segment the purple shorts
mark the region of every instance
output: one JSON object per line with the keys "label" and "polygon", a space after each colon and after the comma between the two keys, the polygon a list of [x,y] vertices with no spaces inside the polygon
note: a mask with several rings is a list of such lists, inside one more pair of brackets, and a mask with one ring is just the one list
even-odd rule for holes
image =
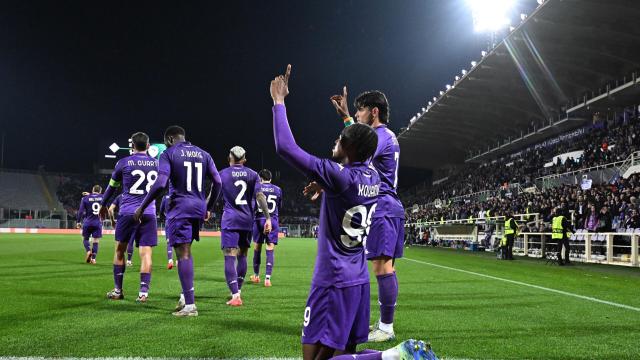
{"label": "purple shorts", "polygon": [[116,242],[128,242],[133,238],[137,247],[142,246],[156,246],[158,241],[157,232],[157,223],[155,215],[143,214],[140,222],[136,222],[131,215],[120,215],[116,224],[115,235]]}
{"label": "purple shorts", "polygon": [[171,246],[174,247],[179,244],[186,243],[192,243],[194,240],[199,241],[199,232],[203,220],[199,218],[176,218],[172,219],[167,219],[166,221],[165,234]]}
{"label": "purple shorts", "polygon": [[370,312],[370,285],[368,283],[344,288],[328,287],[317,287],[312,285],[304,313],[303,331],[301,340],[302,344],[313,344],[318,343],[343,351],[347,346],[365,343],[368,339]]}
{"label": "purple shorts", "polygon": [[102,225],[100,224],[83,224],[82,229],[82,235],[84,239],[89,239],[87,238],[91,237],[94,239],[98,239],[102,237]]}
{"label": "purple shorts", "polygon": [[257,219],[254,221],[253,238],[253,242],[260,244],[267,243],[271,243],[277,246],[278,242],[278,230],[279,232],[278,224],[278,220],[272,218],[271,222],[272,224],[272,231],[267,236],[263,232],[266,219]]}
{"label": "purple shorts", "polygon": [[404,224],[405,220],[401,218],[383,216],[385,217],[373,218],[371,226],[366,241],[366,258],[369,260],[373,258],[384,256],[397,259],[403,257],[404,237]]}
{"label": "purple shorts", "polygon": [[248,230],[241,230],[221,229],[221,248],[249,248],[251,244],[252,231]]}

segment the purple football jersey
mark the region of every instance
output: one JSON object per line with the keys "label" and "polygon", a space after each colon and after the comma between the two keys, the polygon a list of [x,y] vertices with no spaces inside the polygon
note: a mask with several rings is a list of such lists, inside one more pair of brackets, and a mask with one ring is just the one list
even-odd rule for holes
{"label": "purple football jersey", "polygon": [[100,209],[100,205],[103,199],[103,194],[96,193],[92,193],[87,195],[82,198],[78,212],[77,218],[78,222],[83,222],[83,225],[101,225],[102,223],[99,215]]}
{"label": "purple football jersey", "polygon": [[286,108],[280,104],[273,106],[274,122],[274,133],[277,153],[293,166],[318,183],[324,190],[321,206],[318,239],[318,248],[312,282],[312,286],[328,287],[333,286],[340,288],[368,283],[369,279],[365,255],[364,247],[371,223],[371,218],[375,214],[380,187],[380,176],[374,167],[365,163],[339,164],[331,160],[316,158],[298,147],[291,133],[286,116]]}
{"label": "purple football jersey", "polygon": [[397,139],[394,133],[385,125],[381,125],[374,129],[378,136],[378,145],[372,161],[380,176],[381,183],[377,209],[374,217],[384,217],[384,216],[404,218],[404,209],[397,193],[398,175],[400,152],[400,147]]}
{"label": "purple football jersey", "polygon": [[122,194],[119,194],[115,199],[112,204],[113,205],[115,205],[115,210],[118,211],[119,211],[121,202]]}
{"label": "purple football jersey", "polygon": [[221,225],[222,229],[235,230],[252,230],[255,210],[255,196],[260,190],[259,176],[255,171],[242,165],[234,165],[220,171],[220,175],[222,180],[222,193],[224,201],[223,216],[222,214]]}
{"label": "purple football jersey", "polygon": [[212,179],[219,176],[214,162],[209,153],[188,142],[184,141],[171,146],[160,155],[159,173],[169,177],[169,193],[171,197],[166,212],[167,219],[186,218],[193,218],[204,219],[206,212],[206,201],[205,178]]}
{"label": "purple football jersey", "polygon": [[[118,215],[132,215],[135,211],[142,203],[146,195],[158,176],[158,161],[154,158],[149,156],[145,153],[135,153],[118,161],[111,177],[113,181],[122,183],[122,191]],[[153,203],[145,209],[144,214],[155,215],[155,203]]]}
{"label": "purple football jersey", "polygon": [[[273,184],[269,183],[261,183],[259,187],[261,192],[265,195],[271,218],[278,220],[279,215],[279,210],[281,206],[282,200],[282,190],[277,186]],[[255,215],[256,219],[264,219],[266,218],[262,211],[256,203],[256,211]]]}

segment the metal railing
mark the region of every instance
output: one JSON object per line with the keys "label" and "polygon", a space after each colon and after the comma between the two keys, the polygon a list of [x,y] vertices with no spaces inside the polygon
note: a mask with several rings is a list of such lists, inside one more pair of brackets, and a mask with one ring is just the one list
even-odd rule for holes
{"label": "metal railing", "polygon": [[[637,228],[635,232],[588,233],[584,232],[573,234],[570,239],[570,260],[578,262],[629,266],[638,267],[640,263],[638,246],[640,235]],[[557,243],[551,238],[552,232],[526,232],[519,234],[514,244],[514,254],[523,256],[545,258],[549,252],[557,253]]]}

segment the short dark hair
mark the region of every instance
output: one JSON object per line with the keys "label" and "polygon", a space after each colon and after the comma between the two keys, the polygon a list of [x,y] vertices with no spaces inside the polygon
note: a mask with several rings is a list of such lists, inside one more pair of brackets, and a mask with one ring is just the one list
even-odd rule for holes
{"label": "short dark hair", "polygon": [[92,189],[92,192],[96,193],[100,193],[102,191],[102,187],[99,185],[94,185]]}
{"label": "short dark hair", "polygon": [[272,178],[272,173],[267,169],[262,169],[259,173],[260,178],[266,181],[270,181]]}
{"label": "short dark hair", "polygon": [[346,127],[342,130],[340,143],[342,147],[348,155],[351,162],[359,162],[364,161],[372,157],[376,150],[378,142],[378,137],[373,128],[367,124],[357,123]]}
{"label": "short dark hair", "polygon": [[174,126],[170,126],[165,130],[164,137],[166,139],[169,137],[174,137],[179,135],[186,136],[186,132],[185,132],[184,128],[181,127],[177,125],[172,125]]}
{"label": "short dark hair", "polygon": [[149,142],[149,138],[148,135],[142,132],[135,132],[131,137],[132,145],[135,150],[142,151],[146,150]]}
{"label": "short dark hair", "polygon": [[374,91],[368,91],[364,92],[357,97],[354,102],[354,106],[358,109],[366,107],[370,109],[377,107],[379,111],[379,116],[380,122],[385,123],[389,123],[389,114],[390,110],[388,101],[384,93],[375,89]]}

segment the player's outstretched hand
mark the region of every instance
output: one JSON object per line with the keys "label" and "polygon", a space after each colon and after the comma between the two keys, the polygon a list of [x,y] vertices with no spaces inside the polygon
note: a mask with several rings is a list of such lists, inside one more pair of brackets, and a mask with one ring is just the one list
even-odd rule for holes
{"label": "player's outstretched hand", "polygon": [[303,190],[303,195],[313,201],[317,200],[323,191],[322,187],[316,182],[314,181],[315,182],[310,182]]}
{"label": "player's outstretched hand", "polygon": [[101,206],[99,211],[99,215],[101,219],[101,220],[105,220],[105,219],[109,218],[109,210],[107,206]]}
{"label": "player's outstretched hand", "polygon": [[274,78],[271,82],[270,86],[270,90],[271,96],[275,104],[284,104],[285,97],[289,94],[288,85],[290,75],[291,71],[291,65],[289,64],[284,75],[280,75]]}
{"label": "player's outstretched hand", "polygon": [[348,108],[347,97],[347,86],[343,86],[343,95],[333,95],[330,99],[336,110],[338,114],[344,119],[350,117]]}
{"label": "player's outstretched hand", "polygon": [[82,192],[82,196],[86,196],[90,194],[89,192]]}
{"label": "player's outstretched hand", "polygon": [[141,222],[141,219],[143,211],[139,206],[135,211],[133,215],[133,219],[137,222]]}
{"label": "player's outstretched hand", "polygon": [[82,225],[81,223],[77,223],[76,226],[77,229],[79,229],[83,226]]}
{"label": "player's outstretched hand", "polygon": [[211,219],[211,211],[206,211],[206,212],[205,216],[204,221],[207,222]]}
{"label": "player's outstretched hand", "polygon": [[272,231],[272,227],[271,220],[270,218],[267,218],[265,222],[264,229],[264,234],[268,234]]}

